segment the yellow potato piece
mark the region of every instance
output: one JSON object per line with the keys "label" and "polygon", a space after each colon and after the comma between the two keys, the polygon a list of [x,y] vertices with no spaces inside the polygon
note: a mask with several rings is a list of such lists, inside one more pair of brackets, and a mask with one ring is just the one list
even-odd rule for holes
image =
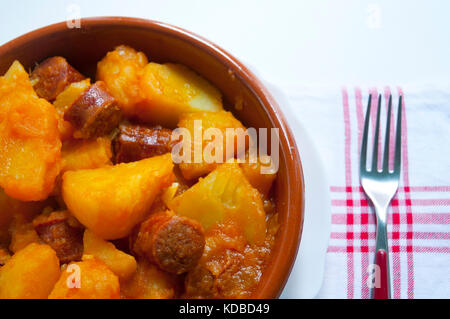
{"label": "yellow potato piece", "polygon": [[62,272],[61,276],[55,285],[49,296],[49,299],[118,299],[120,296],[120,287],[118,278],[102,261],[90,256],[83,256],[83,261],[70,263]]}
{"label": "yellow potato piece", "polygon": [[21,250],[10,258],[4,266],[0,270],[0,299],[14,299],[47,298],[52,290],[60,275],[59,261],[54,250],[50,246],[34,243]]}
{"label": "yellow potato piece", "polygon": [[138,262],[137,270],[131,279],[121,285],[121,293],[124,297],[132,299],[168,299],[174,297],[176,280],[174,276],[160,270],[154,265],[143,260]]}
{"label": "yellow potato piece", "polygon": [[106,55],[97,65],[97,79],[104,81],[110,92],[117,100],[122,111],[125,116],[133,116],[135,113],[135,104],[143,99],[139,84],[143,69],[148,62],[147,58],[144,53],[135,50],[127,46],[120,45]]}
{"label": "yellow potato piece", "polygon": [[61,154],[62,158],[61,163],[61,173],[71,170],[88,169],[98,168],[109,165],[112,165],[111,160],[112,155],[111,146],[111,139],[104,137],[100,137],[92,140],[71,140],[64,143],[62,149]]}
{"label": "yellow potato piece", "polygon": [[165,189],[163,191],[161,195],[161,199],[164,204],[167,205],[175,196],[180,186],[180,184],[176,182],[174,182],[174,183]]}
{"label": "yellow potato piece", "polygon": [[88,229],[86,229],[83,238],[84,254],[92,255],[102,261],[118,276],[120,280],[124,280],[130,277],[136,270],[136,261],[134,257],[119,250],[113,244],[98,237]]}
{"label": "yellow potato piece", "polygon": [[[265,198],[267,198],[272,185],[277,175],[275,170],[271,169],[270,164],[270,156],[264,156],[264,158],[258,156],[255,163],[249,162],[248,157],[244,163],[240,163],[240,166],[243,172],[247,179],[253,187],[257,189]],[[263,171],[263,166],[267,167],[267,171]]]}
{"label": "yellow potato piece", "polygon": [[[229,146],[236,155],[238,140],[246,141],[245,137],[246,129],[239,120],[234,117],[232,113],[224,111],[217,112],[207,112],[187,113],[182,115],[178,124],[179,128],[187,129],[190,135],[191,140],[190,149],[191,153],[190,162],[182,162],[179,166],[184,178],[189,179],[193,179],[207,174],[215,169],[219,165],[227,161],[230,156],[227,156],[227,142],[226,133],[227,129],[233,129],[237,136],[229,139]],[[218,156],[218,160],[207,160],[206,156],[211,152],[205,152],[206,148],[214,149],[214,154],[222,154],[222,156]],[[206,133],[211,129],[217,129],[222,136],[221,140],[216,137],[208,137]],[[197,162],[195,157],[196,145],[201,145],[200,152],[202,156],[201,161]],[[244,150],[249,146],[246,142]]]}
{"label": "yellow potato piece", "polygon": [[52,195],[57,196],[61,196],[62,177],[65,172],[68,171],[84,169],[92,169],[112,165],[111,158],[112,158],[111,139],[107,137],[99,137],[95,139],[71,139],[63,142],[61,153],[61,170],[60,174],[56,180]]}
{"label": "yellow potato piece", "polygon": [[32,243],[40,243],[40,239],[32,224],[28,223],[21,225],[16,225],[16,222],[13,227],[10,227],[11,237],[11,241],[9,245],[9,250],[15,253],[23,249]]}
{"label": "yellow potato piece", "polygon": [[0,185],[9,196],[24,201],[38,201],[47,198],[53,188],[55,178],[59,174],[61,142],[58,129],[58,116],[53,105],[44,99],[38,98],[32,87],[27,74],[19,62],[15,61],[5,75],[0,78]]}
{"label": "yellow potato piece", "polygon": [[8,251],[4,248],[0,247],[0,267],[4,265],[11,257]]}
{"label": "yellow potato piece", "polygon": [[265,216],[262,200],[258,191],[252,187],[243,174],[238,164],[233,162],[223,164],[207,176],[199,180],[199,182],[183,193],[175,198],[169,203],[169,207],[180,215],[189,217],[199,221],[206,230],[218,224],[230,220],[236,223],[250,244],[259,244],[264,241],[266,229]]}
{"label": "yellow potato piece", "polygon": [[69,210],[81,223],[103,239],[117,239],[127,236],[135,225],[139,222],[149,210],[155,198],[161,189],[170,185],[173,179],[171,153],[130,163],[126,163],[95,169],[69,171],[64,174],[63,179],[62,192],[64,200]]}
{"label": "yellow potato piece", "polygon": [[203,78],[183,65],[169,63],[165,64],[150,63],[144,68],[140,83],[140,87],[145,100],[137,104],[136,109],[137,116],[142,120],[150,123],[161,124],[168,127],[175,127],[181,114],[189,112],[208,111],[217,111],[222,110],[222,97],[220,91]]}
{"label": "yellow potato piece", "polygon": [[19,200],[13,198],[7,195],[1,187],[0,190],[0,230],[7,229],[13,218],[14,215],[16,218],[20,218],[30,220],[36,215],[42,212],[46,204],[45,202],[23,202]]}

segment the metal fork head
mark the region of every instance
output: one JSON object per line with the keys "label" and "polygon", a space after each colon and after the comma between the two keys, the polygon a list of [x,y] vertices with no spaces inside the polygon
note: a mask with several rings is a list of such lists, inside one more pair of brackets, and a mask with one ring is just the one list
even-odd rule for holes
{"label": "metal fork head", "polygon": [[381,100],[381,93],[378,97],[378,105],[376,119],[372,157],[371,169],[367,169],[367,159],[368,137],[371,109],[372,95],[369,95],[369,99],[366,114],[362,139],[360,162],[360,173],[361,183],[365,192],[375,205],[379,205],[386,208],[398,189],[401,163],[401,144],[402,96],[399,97],[395,142],[395,146],[394,165],[393,170],[389,170],[389,149],[391,117],[392,101],[392,95],[389,96],[386,127],[384,151],[382,165],[381,169],[378,169],[378,145],[380,126]]}

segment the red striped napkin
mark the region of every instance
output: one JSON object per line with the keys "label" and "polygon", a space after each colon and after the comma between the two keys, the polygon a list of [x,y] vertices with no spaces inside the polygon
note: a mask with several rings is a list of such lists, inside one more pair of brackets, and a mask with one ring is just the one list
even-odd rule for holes
{"label": "red striped napkin", "polygon": [[[426,89],[422,90],[385,87],[365,89],[357,88],[337,90],[313,90],[309,88],[290,88],[284,89],[296,115],[314,140],[325,165],[330,185],[332,213],[332,225],[327,257],[324,282],[318,297],[325,298],[369,298],[370,292],[367,284],[369,264],[373,264],[375,239],[375,217],[372,205],[366,197],[359,183],[359,155],[364,119],[369,93],[376,97],[381,93],[384,118],[387,108],[388,97],[392,92],[395,111],[399,95],[403,95],[402,169],[399,190],[391,205],[388,215],[388,237],[390,252],[392,298],[450,298],[450,95],[449,91]],[[376,115],[377,98],[372,98],[372,118]]]}

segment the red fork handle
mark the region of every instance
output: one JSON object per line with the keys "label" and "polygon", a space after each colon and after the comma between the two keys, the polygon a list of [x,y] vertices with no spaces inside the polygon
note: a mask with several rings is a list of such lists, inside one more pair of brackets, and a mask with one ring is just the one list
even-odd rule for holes
{"label": "red fork handle", "polygon": [[389,282],[388,278],[387,259],[387,254],[385,250],[381,249],[376,252],[375,263],[379,268],[380,272],[380,282],[379,287],[375,286],[374,291],[373,298],[376,299],[389,299]]}

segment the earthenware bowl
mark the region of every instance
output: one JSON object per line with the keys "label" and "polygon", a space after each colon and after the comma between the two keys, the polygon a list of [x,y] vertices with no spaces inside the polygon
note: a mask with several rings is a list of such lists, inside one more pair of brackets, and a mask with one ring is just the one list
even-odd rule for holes
{"label": "earthenware bowl", "polygon": [[[126,44],[147,54],[149,60],[157,62],[174,62],[186,65],[210,81],[223,93],[225,105],[248,127],[261,128],[278,128],[280,144],[279,149],[279,169],[274,192],[274,197],[279,215],[280,228],[277,234],[274,248],[259,284],[252,297],[257,298],[275,298],[279,296],[288,278],[295,259],[301,236],[304,211],[304,183],[300,156],[293,136],[279,107],[259,79],[240,62],[225,51],[207,40],[183,29],[159,22],[135,18],[115,17],[95,17],[81,19],[80,28],[72,28],[65,22],[54,24],[28,33],[5,44],[0,47],[0,75],[4,73],[16,58],[28,69],[32,68],[36,63],[48,57],[59,55],[65,57],[73,66],[86,75],[94,77],[97,62],[109,51],[119,44]],[[276,61],[267,61],[267,63],[276,63]]]}

